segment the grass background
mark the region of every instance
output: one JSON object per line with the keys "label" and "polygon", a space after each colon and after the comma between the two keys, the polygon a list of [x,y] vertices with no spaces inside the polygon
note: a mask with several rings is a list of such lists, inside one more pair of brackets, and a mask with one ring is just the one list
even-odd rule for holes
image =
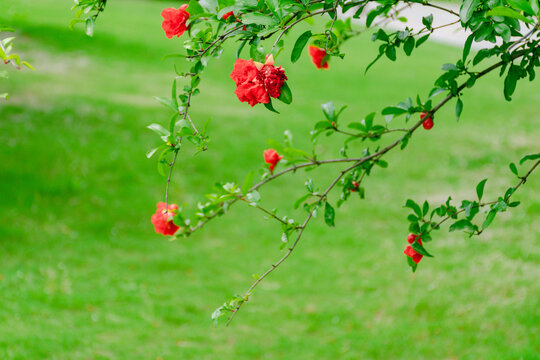
{"label": "grass background", "polygon": [[[458,233],[439,232],[428,249],[437,257],[423,260],[417,274],[411,275],[402,253],[407,233],[406,210],[401,206],[407,198],[440,202],[450,195],[457,199],[474,197],[474,184],[489,176],[486,198],[496,197],[515,181],[506,164],[538,149],[540,84],[520,82],[512,103],[503,101],[501,79],[494,73],[465,93],[462,121],[455,123],[452,104],[438,114],[434,130],[416,134],[406,151],[389,154],[390,168],[376,172],[367,181],[367,200],[352,200],[338,211],[336,230],[315,219],[289,262],[264,282],[230,327],[213,326],[209,314],[234,294],[242,292],[251,284],[251,274],[261,272],[280,255],[279,228],[242,204],[189,239],[171,243],[154,233],[150,221],[156,202],[163,199],[165,180],[157,173],[155,159],[147,160],[143,154],[157,143],[155,135],[144,127],[152,122],[168,122],[168,112],[151,97],[169,95],[174,63],[159,61],[163,55],[180,50],[183,39],[167,40],[162,33],[159,12],[168,2],[113,0],[98,21],[94,39],[68,29],[71,1],[0,0],[0,22],[16,26],[18,52],[34,64],[38,71],[10,71],[10,79],[0,83],[13,97],[0,107],[0,359],[502,359],[540,359],[540,177],[535,174],[516,196],[523,205],[499,217],[481,237],[469,239]],[[298,147],[309,149],[309,130],[323,117],[318,105],[331,99],[338,105],[349,104],[342,119],[356,122],[368,113],[428,90],[440,72],[439,65],[460,58],[459,49],[428,43],[409,58],[401,56],[395,65],[384,59],[365,76],[362,71],[377,51],[368,34],[348,42],[344,61],[333,59],[329,71],[317,71],[305,55],[297,64],[289,64],[287,52],[277,59],[286,70],[295,99],[291,107],[280,104],[281,116],[237,102],[229,75],[235,55],[231,47],[205,71],[200,95],[194,99],[192,116],[199,124],[210,118],[211,150],[193,158],[191,149],[181,154],[170,193],[174,202],[196,204],[216,181],[241,181],[250,170],[260,168],[267,138],[281,139],[284,129],[291,129]],[[291,209],[291,199],[301,194],[303,181],[311,175],[322,188],[337,167],[284,178],[262,190],[263,203],[299,219],[304,215]],[[318,146],[324,158],[337,156],[337,140],[328,138]]]}

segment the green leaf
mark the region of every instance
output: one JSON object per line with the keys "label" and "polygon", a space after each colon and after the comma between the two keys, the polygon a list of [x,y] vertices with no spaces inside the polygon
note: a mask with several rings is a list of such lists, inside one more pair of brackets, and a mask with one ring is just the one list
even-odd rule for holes
{"label": "green leaf", "polygon": [[396,53],[395,46],[391,45],[388,45],[386,48],[385,53],[388,58],[392,61],[395,61],[396,59]]}
{"label": "green leaf", "polygon": [[286,104],[291,104],[292,102],[292,93],[287,83],[288,82],[284,82],[282,87],[281,89],[281,93],[278,99]]}
{"label": "green leaf", "polygon": [[254,173],[252,170],[246,177],[241,188],[241,191],[244,195],[248,193],[253,183],[254,177]]}
{"label": "green leaf", "polygon": [[410,36],[405,40],[404,45],[404,51],[408,57],[409,56],[410,56],[415,46],[415,40],[413,36]]}
{"label": "green leaf", "polygon": [[158,124],[154,123],[146,127],[153,131],[162,136],[167,136],[169,135],[169,131],[168,131],[162,126]]}
{"label": "green leaf", "polygon": [[190,15],[191,18],[195,17],[200,14],[204,13],[205,11],[201,5],[199,5],[199,1],[195,0],[190,0],[188,4],[188,11]]}
{"label": "green leaf", "polygon": [[279,114],[279,113],[273,106],[271,99],[270,98],[269,102],[264,104],[265,107],[269,110],[275,113]]}
{"label": "green leaf", "polygon": [[481,0],[466,0],[462,3],[459,14],[461,20],[464,24],[468,23],[477,7],[481,4]]}
{"label": "green leaf", "polygon": [[540,159],[540,153],[538,154],[531,154],[527,155],[522,158],[521,159],[519,163],[520,163],[521,166],[525,161],[532,160]]}
{"label": "green leaf", "polygon": [[326,224],[331,227],[334,227],[335,225],[335,211],[333,207],[327,202],[326,201],[325,208],[325,212],[324,216]]}
{"label": "green leaf", "polygon": [[423,216],[426,216],[428,214],[429,210],[429,204],[427,200],[426,200],[423,205]]}
{"label": "green leaf", "polygon": [[156,97],[155,95],[154,99],[155,99],[162,104],[167,107],[171,109],[176,112],[178,112],[178,107],[169,99],[162,97]]}
{"label": "green leaf", "polygon": [[407,262],[409,266],[410,266],[413,273],[416,271],[418,264],[413,261],[411,257],[407,256],[406,255]]}
{"label": "green leaf", "polygon": [[422,22],[428,30],[430,30],[432,26],[433,20],[433,14],[429,14],[428,16],[424,16],[422,19]]}
{"label": "green leaf", "polygon": [[410,208],[412,209],[419,218],[422,218],[422,212],[420,206],[415,202],[411,199],[408,199],[406,202],[405,207]]}
{"label": "green leaf", "polygon": [[535,15],[535,13],[531,6],[527,1],[523,0],[507,0],[508,4],[509,3],[512,8],[521,10],[527,14],[530,15]]}
{"label": "green leaf", "polygon": [[245,24],[254,24],[268,26],[277,24],[277,19],[276,19],[272,17],[261,13],[255,12],[251,12],[244,14],[242,17],[242,23]]}
{"label": "green leaf", "polygon": [[309,30],[299,36],[294,45],[293,49],[291,53],[291,62],[295,63],[301,56],[305,47],[312,35],[312,32]]}
{"label": "green leaf", "polygon": [[516,166],[513,162],[509,164],[509,167],[512,173],[514,173],[517,177],[518,175],[518,171]]}
{"label": "green leaf", "polygon": [[261,198],[260,193],[259,195],[258,191],[254,190],[246,194],[246,199],[253,205],[257,205],[259,202]]}
{"label": "green leaf", "polygon": [[147,159],[148,158],[151,158],[155,153],[158,150],[162,148],[162,146],[158,146],[160,147],[157,147],[148,151],[146,154]]}
{"label": "green leaf", "polygon": [[334,102],[327,102],[329,103],[322,104],[321,107],[326,117],[329,121],[334,121],[336,117],[335,111],[335,107],[333,103]]}
{"label": "green leaf", "polygon": [[485,185],[488,179],[484,179],[478,183],[476,187],[476,191],[478,198],[478,199],[480,202],[483,196]]}
{"label": "green leaf", "polygon": [[429,257],[433,257],[434,256],[429,253],[428,253],[422,245],[415,240],[411,245],[412,248],[418,253],[425,256]]}
{"label": "green leaf", "polygon": [[383,115],[393,115],[398,116],[400,115],[408,112],[408,110],[400,107],[392,106],[390,106],[385,108],[381,111],[382,116]]}
{"label": "green leaf", "polygon": [[309,193],[302,196],[298,199],[295,201],[294,206],[293,204],[294,209],[298,209],[299,206],[306,200],[312,196],[313,195]]}
{"label": "green leaf", "polygon": [[528,23],[533,23],[532,19],[527,18],[518,12],[508,7],[499,6],[492,9],[486,13],[486,15],[491,16],[498,16],[514,18],[521,20]]}
{"label": "green leaf", "polygon": [[456,108],[455,109],[457,121],[459,121],[463,108],[463,103],[461,99],[461,98],[458,97],[456,104]]}
{"label": "green leaf", "polygon": [[474,34],[471,34],[467,39],[464,45],[462,57],[462,61],[464,64],[470,52],[473,40],[474,40]]}
{"label": "green leaf", "polygon": [[466,219],[462,219],[455,222],[451,225],[450,224],[449,231],[451,232],[457,230],[468,230],[472,232],[476,231],[476,226]]}
{"label": "green leaf", "polygon": [[487,216],[483,224],[482,225],[482,229],[485,229],[491,224],[495,217],[497,213],[497,211],[495,210],[490,210],[490,211]]}

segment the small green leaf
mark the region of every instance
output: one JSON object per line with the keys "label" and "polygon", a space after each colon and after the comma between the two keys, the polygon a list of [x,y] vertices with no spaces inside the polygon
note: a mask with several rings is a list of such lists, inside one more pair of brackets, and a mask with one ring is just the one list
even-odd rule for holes
{"label": "small green leaf", "polygon": [[509,164],[509,167],[512,173],[514,173],[517,177],[518,175],[518,171],[516,166],[513,162]]}
{"label": "small green leaf", "polygon": [[412,209],[419,218],[422,218],[422,212],[420,206],[415,202],[411,199],[408,199],[406,202],[405,207],[410,208]]}
{"label": "small green leaf", "polygon": [[482,229],[485,229],[491,224],[495,217],[497,213],[497,211],[495,210],[490,210],[490,211],[487,216],[483,224],[482,225]]}
{"label": "small green leaf", "polygon": [[463,108],[463,103],[461,99],[461,98],[458,97],[456,104],[455,113],[456,111],[456,117],[457,121],[459,121]]}

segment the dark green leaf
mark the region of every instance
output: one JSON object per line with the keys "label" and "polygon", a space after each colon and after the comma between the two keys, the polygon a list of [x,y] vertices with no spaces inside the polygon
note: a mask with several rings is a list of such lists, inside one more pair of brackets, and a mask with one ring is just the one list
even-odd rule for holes
{"label": "dark green leaf", "polygon": [[422,245],[415,240],[411,245],[412,248],[418,253],[425,256],[429,257],[433,257],[434,256],[429,253],[428,253]]}
{"label": "dark green leaf", "polygon": [[516,166],[513,162],[509,164],[509,167],[512,173],[514,173],[517,177],[518,175],[518,171]]}
{"label": "dark green leaf", "polygon": [[540,153],[538,154],[533,154],[527,155],[522,158],[521,159],[519,163],[520,163],[521,166],[525,161],[532,160],[540,159]]}
{"label": "dark green leaf", "polygon": [[276,110],[274,108],[271,100],[269,100],[269,102],[263,105],[267,108],[267,109],[278,114],[280,113]]}
{"label": "dark green leaf", "polygon": [[463,108],[463,103],[460,97],[459,99],[458,97],[455,110],[456,114],[457,121],[459,121],[459,119],[461,115]]}
{"label": "dark green leaf", "polygon": [[291,53],[291,62],[295,63],[301,56],[305,47],[312,35],[312,32],[308,30],[301,35],[299,36],[294,45],[293,49]]}
{"label": "dark green leaf", "polygon": [[292,93],[287,83],[288,82],[284,82],[282,87],[281,89],[281,93],[278,99],[286,104],[291,104],[292,102]]}
{"label": "dark green leaf", "polygon": [[324,216],[326,224],[331,227],[334,227],[335,225],[335,211],[333,207],[327,202],[326,201],[325,208],[325,212]]}
{"label": "dark green leaf", "polygon": [[478,198],[478,199],[480,202],[483,196],[485,185],[488,179],[484,179],[478,183],[476,187],[476,191]]}

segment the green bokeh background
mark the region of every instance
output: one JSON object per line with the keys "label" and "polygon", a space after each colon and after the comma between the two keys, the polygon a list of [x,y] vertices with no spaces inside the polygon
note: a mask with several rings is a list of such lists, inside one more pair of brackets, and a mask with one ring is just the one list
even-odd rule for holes
{"label": "green bokeh background", "polygon": [[[473,198],[475,184],[487,177],[486,199],[495,198],[516,181],[507,164],[539,149],[539,83],[520,82],[512,103],[503,100],[501,78],[492,73],[463,95],[465,106],[461,121],[456,123],[452,103],[438,114],[434,130],[417,132],[406,150],[388,154],[389,169],[376,170],[366,182],[367,200],[352,199],[338,211],[335,230],[328,228],[320,217],[313,222],[293,256],[260,287],[230,327],[212,325],[210,313],[234,294],[244,292],[251,283],[251,274],[261,272],[280,256],[280,228],[243,204],[190,238],[172,243],[154,233],[149,220],[157,202],[164,198],[165,180],[157,173],[155,159],[147,160],[144,152],[158,144],[155,134],[144,127],[152,122],[167,124],[169,112],[151,97],[169,95],[174,62],[161,60],[162,56],[182,49],[182,38],[169,40],[162,34],[160,11],[171,2],[113,0],[98,21],[94,38],[69,29],[71,0],[0,0],[0,22],[17,28],[17,51],[37,68],[37,72],[10,70],[10,79],[0,83],[13,97],[0,105],[0,359],[536,359],[540,357],[540,176],[535,173],[515,197],[523,205],[499,216],[487,232],[471,240],[459,233],[438,232],[429,248],[436,258],[423,260],[417,274],[411,274],[402,253],[407,233],[406,210],[402,206],[407,198],[439,203],[451,195],[454,199]],[[281,116],[237,101],[230,76],[235,50],[228,46],[221,59],[212,61],[201,82],[201,94],[193,100],[192,118],[200,124],[210,119],[211,150],[193,157],[190,149],[183,152],[174,175],[170,197],[177,203],[197,204],[216,181],[241,181],[249,171],[261,168],[267,138],[282,139],[284,129],[291,129],[298,147],[310,150],[309,131],[323,117],[318,104],[329,101],[348,106],[342,121],[358,121],[367,114],[430,89],[442,63],[457,61],[460,50],[429,42],[408,58],[401,54],[395,64],[384,59],[364,76],[364,68],[377,53],[368,33],[345,44],[345,60],[333,59],[329,71],[317,71],[305,54],[297,64],[290,64],[288,50],[276,60],[286,71],[295,98],[291,107],[278,103]],[[261,191],[264,205],[301,220],[303,213],[292,209],[291,200],[302,194],[303,183],[309,175],[323,188],[338,166],[281,178]],[[338,138],[322,140],[318,148],[324,159],[338,156]],[[350,154],[360,153],[361,145],[354,145]],[[296,37],[286,37],[289,50]]]}

